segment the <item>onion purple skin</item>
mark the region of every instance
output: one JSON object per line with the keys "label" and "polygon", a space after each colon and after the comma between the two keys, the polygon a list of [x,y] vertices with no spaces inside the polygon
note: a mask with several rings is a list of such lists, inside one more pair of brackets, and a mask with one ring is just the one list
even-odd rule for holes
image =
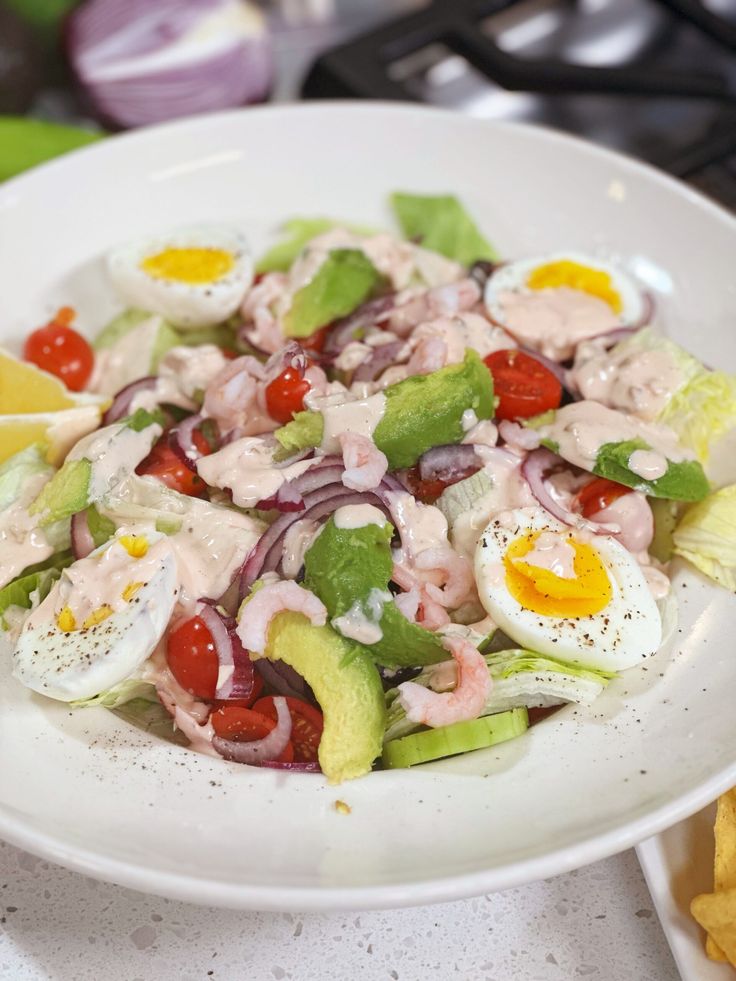
{"label": "onion purple skin", "polygon": [[71,519],[71,545],[74,559],[77,560],[87,557],[95,548],[95,543],[90,531],[87,519],[87,509],[74,514]]}
{"label": "onion purple skin", "polygon": [[116,393],[111,404],[104,414],[101,421],[102,426],[111,425],[128,415],[130,406],[134,398],[139,392],[151,390],[157,385],[157,376],[147,376],[126,385]]}
{"label": "onion purple skin", "polygon": [[[196,58],[185,64],[163,70],[145,70],[120,79],[98,80],[84,59],[93,47],[129,31],[128,46],[123,59],[144,58],[175,43],[185,33],[228,2],[215,0],[143,0],[87,0],[69,14],[64,26],[64,44],[73,77],[89,110],[107,127],[114,130],[157,123],[186,116],[260,102],[267,98],[273,81],[273,62],[270,39],[266,31],[233,39],[233,44],[205,60]],[[153,10],[159,14],[148,35],[129,30],[144,13],[150,15]]]}
{"label": "onion purple skin", "polygon": [[563,459],[544,447],[541,447],[532,451],[524,460],[521,467],[522,474],[538,504],[560,522],[570,527],[583,528],[596,534],[609,535],[620,531],[618,526],[589,521],[581,515],[567,509],[553,498],[546,487],[546,476],[552,469],[567,465]]}
{"label": "onion purple skin", "polygon": [[274,702],[277,714],[277,725],[263,739],[242,742],[215,736],[212,741],[213,748],[228,761],[249,764],[258,764],[262,762],[267,762],[281,755],[288,744],[292,730],[292,717],[284,698],[276,695]]}
{"label": "onion purple skin", "polygon": [[476,453],[475,448],[472,444],[448,444],[434,447],[424,453],[419,459],[417,464],[420,478],[424,480],[441,480],[446,482],[458,480],[471,475],[482,468],[483,462]]}
{"label": "onion purple skin", "polygon": [[273,694],[296,698],[317,705],[312,689],[301,675],[283,661],[272,661],[268,659],[262,658],[255,661],[255,667],[268,690],[265,694]]}

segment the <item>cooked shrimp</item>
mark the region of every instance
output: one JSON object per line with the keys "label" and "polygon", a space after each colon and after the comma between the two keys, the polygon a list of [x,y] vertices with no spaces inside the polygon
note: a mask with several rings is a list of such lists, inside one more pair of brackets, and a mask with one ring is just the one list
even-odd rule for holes
{"label": "cooked shrimp", "polygon": [[407,290],[399,297],[399,304],[391,311],[388,321],[389,328],[400,336],[407,336],[416,326],[440,317],[449,316],[472,309],[480,301],[481,291],[474,279],[465,278],[453,283],[428,289],[419,290],[415,289]]}
{"label": "cooked shrimp", "polygon": [[422,337],[413,352],[406,367],[406,376],[430,374],[442,368],[447,364],[448,350],[446,342],[439,336]]}
{"label": "cooked shrimp", "polygon": [[471,562],[465,557],[459,554],[448,544],[443,544],[424,549],[414,557],[414,569],[420,573],[435,573],[439,575],[444,588],[440,590],[435,583],[427,583],[434,588],[428,591],[431,598],[442,604],[445,608],[456,609],[473,597],[475,590],[475,582]]}
{"label": "cooked shrimp", "polygon": [[370,438],[356,433],[342,432],[338,437],[343,453],[343,457],[346,468],[342,476],[342,484],[351,489],[361,491],[371,490],[379,486],[388,469],[388,463],[385,454],[379,450]]}
{"label": "cooked shrimp", "polygon": [[248,291],[241,306],[241,313],[245,322],[243,333],[246,339],[258,349],[273,353],[282,349],[284,342],[284,337],[278,320],[274,313],[274,306],[287,290],[288,278],[285,273],[275,272],[266,275]]}
{"label": "cooked shrimp", "polygon": [[264,366],[252,356],[243,356],[228,363],[214,378],[206,388],[203,408],[206,416],[215,419],[224,434],[237,429],[242,437],[272,431],[278,424],[269,417],[265,407],[264,393],[266,380]]}
{"label": "cooked shrimp", "polygon": [[467,639],[457,636],[445,636],[442,644],[452,654],[457,666],[457,682],[453,691],[438,693],[414,682],[405,682],[399,686],[399,702],[412,722],[435,728],[477,718],[483,711],[492,687],[492,679],[483,656]]}
{"label": "cooked shrimp", "polygon": [[252,653],[263,654],[266,648],[270,624],[274,616],[283,611],[289,611],[304,614],[314,626],[322,626],[326,623],[327,611],[323,603],[312,593],[290,580],[267,584],[254,593],[243,608],[241,618],[237,629],[237,633],[244,647]]}
{"label": "cooked shrimp", "polygon": [[437,587],[419,580],[411,571],[401,564],[394,564],[392,575],[392,580],[406,591],[395,597],[395,603],[402,614],[408,619],[419,624],[429,630],[437,630],[445,626],[451,621],[442,602],[442,591]]}

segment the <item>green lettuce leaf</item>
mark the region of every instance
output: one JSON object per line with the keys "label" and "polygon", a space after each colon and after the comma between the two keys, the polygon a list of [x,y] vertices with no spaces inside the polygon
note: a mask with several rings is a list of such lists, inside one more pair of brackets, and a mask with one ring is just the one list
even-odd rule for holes
{"label": "green lettuce leaf", "polygon": [[96,548],[99,547],[108,541],[114,535],[116,528],[115,524],[107,517],[99,512],[93,503],[87,510],[87,524]]}
{"label": "green lettuce leaf", "polygon": [[366,255],[358,249],[333,249],[327,256],[311,280],[293,296],[291,305],[284,317],[283,326],[285,336],[299,338],[311,336],[315,331],[336,319],[348,315],[372,294],[383,279]]}
{"label": "green lettuce leaf", "polygon": [[303,411],[295,414],[291,421],[274,432],[274,436],[281,445],[282,449],[275,454],[276,461],[280,462],[297,452],[318,446],[322,443],[324,428],[324,420],[320,412]]}
{"label": "green lettuce leaf", "polygon": [[126,679],[110,689],[88,698],[71,701],[69,705],[73,708],[99,706],[111,709],[115,709],[135,699],[143,699],[148,702],[154,702],[159,704],[155,686],[151,683],[136,677]]}
{"label": "green lettuce leaf", "polygon": [[16,606],[25,609],[31,609],[34,599],[40,603],[48,594],[55,581],[60,577],[61,570],[72,563],[73,559],[71,552],[66,552],[54,556],[42,563],[27,568],[21,576],[13,580],[0,590],[0,625],[4,631],[8,626],[2,616],[10,607]]}
{"label": "green lettuce leaf", "polygon": [[607,443],[600,447],[593,470],[595,474],[644,492],[650,496],[672,500],[699,501],[709,493],[710,488],[700,463],[694,460],[675,462],[669,460],[667,470],[663,476],[655,480],[645,480],[630,470],[628,464],[631,454],[637,450],[647,450],[652,449],[643,439],[632,439],[627,441]]}
{"label": "green lettuce leaf", "polygon": [[[103,134],[37,119],[8,116],[2,116],[0,120],[0,181],[6,180],[30,168],[57,156],[100,139]],[[52,6],[47,0],[35,0],[34,6],[39,8]],[[28,0],[12,0],[16,6],[25,5]],[[53,5],[58,7],[60,0]],[[70,6],[71,0],[65,4]]]}
{"label": "green lettuce leaf", "polygon": [[397,192],[391,195],[391,203],[405,237],[418,242],[422,247],[439,253],[468,267],[478,260],[496,260],[498,256],[494,248],[483,236],[458,199],[451,195],[428,196]]}
{"label": "green lettuce leaf", "polygon": [[722,488],[688,509],[674,531],[673,538],[675,554],[682,556],[708,577],[732,591],[736,591],[736,484]]}
{"label": "green lettuce leaf", "polygon": [[256,273],[261,274],[276,271],[287,271],[312,239],[336,227],[340,227],[359,235],[375,235],[375,230],[366,227],[350,225],[327,218],[315,218],[295,218],[285,222],[283,226],[284,238],[259,259],[256,265]]}
{"label": "green lettuce leaf", "polygon": [[55,469],[47,463],[40,444],[33,444],[5,460],[0,466],[0,511],[10,506],[19,498],[28,479],[40,473],[52,476]]}

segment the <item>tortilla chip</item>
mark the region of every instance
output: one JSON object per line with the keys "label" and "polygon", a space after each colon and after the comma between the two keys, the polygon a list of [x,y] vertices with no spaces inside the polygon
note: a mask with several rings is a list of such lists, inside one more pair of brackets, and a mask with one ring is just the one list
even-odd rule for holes
{"label": "tortilla chip", "polygon": [[714,941],[710,934],[706,935],[705,951],[708,958],[714,961],[724,962],[728,962],[728,959],[719,946]]}
{"label": "tortilla chip", "polygon": [[715,836],[714,891],[736,888],[736,787],[724,794],[718,799],[717,812],[714,830]]}
{"label": "tortilla chip", "polygon": [[736,966],[736,888],[718,892],[698,895],[692,900],[690,909],[692,914],[697,921],[709,934],[733,966]]}

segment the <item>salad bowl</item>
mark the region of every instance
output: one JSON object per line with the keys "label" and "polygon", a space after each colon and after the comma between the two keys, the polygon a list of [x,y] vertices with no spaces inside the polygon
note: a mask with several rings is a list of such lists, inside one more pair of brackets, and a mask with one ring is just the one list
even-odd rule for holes
{"label": "salad bowl", "polygon": [[[257,769],[202,756],[133,727],[100,707],[70,713],[68,706],[41,699],[12,678],[9,652],[0,638],[0,836],[28,850],[90,875],[175,898],[236,908],[296,910],[392,907],[456,899],[560,873],[628,847],[695,812],[736,781],[736,716],[732,710],[732,637],[736,598],[683,565],[673,573],[680,623],[667,645],[645,664],[614,680],[593,707],[568,706],[510,743],[413,770],[380,772],[332,786],[322,776]],[[564,245],[616,261],[642,281],[656,300],[659,326],[707,364],[736,369],[732,262],[736,247],[736,221],[708,200],[646,166],[570,137],[532,127],[488,122],[412,106],[343,103],[248,110],[197,118],[116,137],[58,160],[0,187],[1,343],[16,350],[28,330],[67,303],[77,310],[79,324],[93,334],[116,312],[115,298],[105,288],[101,257],[118,242],[184,223],[219,221],[242,225],[255,254],[267,247],[280,223],[293,215],[326,215],[373,227],[390,225],[387,197],[393,190],[458,194],[502,256],[544,253]]]}

